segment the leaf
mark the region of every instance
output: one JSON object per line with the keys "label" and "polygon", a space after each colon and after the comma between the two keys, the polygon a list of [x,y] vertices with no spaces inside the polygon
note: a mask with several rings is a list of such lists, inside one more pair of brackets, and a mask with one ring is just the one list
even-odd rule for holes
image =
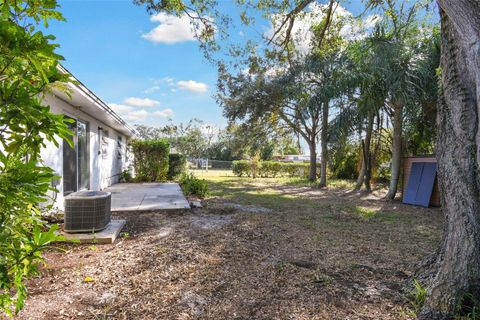
{"label": "leaf", "polygon": [[86,283],[90,283],[94,282],[94,279],[92,277],[88,276],[87,275],[84,279],[85,284]]}

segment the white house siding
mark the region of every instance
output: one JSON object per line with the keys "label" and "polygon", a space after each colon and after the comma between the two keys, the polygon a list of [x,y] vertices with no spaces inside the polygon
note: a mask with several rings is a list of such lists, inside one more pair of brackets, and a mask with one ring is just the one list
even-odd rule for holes
{"label": "white house siding", "polygon": [[[45,104],[50,105],[52,113],[62,114],[80,120],[87,122],[89,126],[89,163],[90,173],[89,190],[101,190],[117,182],[122,171],[128,168],[129,164],[127,161],[126,152],[127,137],[123,134],[119,133],[109,126],[104,123],[81,111],[62,100],[53,96],[49,96],[44,99]],[[41,153],[42,159],[46,165],[54,169],[57,174],[61,177],[63,176],[63,141],[59,141],[59,148],[52,143],[48,143]],[[107,146],[105,155],[99,154],[100,149],[99,138],[99,127],[108,131]],[[59,209],[63,209],[63,179],[59,179],[56,186],[58,193],[54,196],[55,200],[55,204]],[[121,160],[117,158],[118,151],[117,146],[117,139],[119,135],[122,140],[122,155]]]}

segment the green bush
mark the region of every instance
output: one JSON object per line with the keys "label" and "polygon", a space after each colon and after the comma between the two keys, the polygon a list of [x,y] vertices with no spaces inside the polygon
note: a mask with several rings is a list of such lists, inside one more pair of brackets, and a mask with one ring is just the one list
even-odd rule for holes
{"label": "green bush", "polygon": [[169,157],[169,163],[168,178],[169,180],[173,180],[177,177],[178,177],[184,173],[186,173],[187,167],[187,161],[186,156],[179,154],[170,154]]}
{"label": "green bush", "polygon": [[133,140],[129,143],[134,156],[135,181],[140,182],[160,182],[168,180],[169,164],[169,153],[170,147],[169,142],[165,139],[159,139],[155,140]]}
{"label": "green bush", "polygon": [[290,177],[308,177],[310,168],[310,164],[308,163],[281,163],[282,165],[282,173]]}
{"label": "green bush", "polygon": [[292,163],[284,162],[264,161],[242,160],[237,161],[233,161],[233,173],[237,176],[241,177],[244,176],[251,177],[255,177],[258,175],[265,178],[282,176],[295,177],[308,177],[310,168],[310,164],[308,162],[304,163]]}
{"label": "green bush", "polygon": [[237,176],[241,177],[244,176],[250,176],[250,165],[248,160],[240,160],[236,161],[233,161],[232,166],[233,173]]}
{"label": "green bush", "polygon": [[275,177],[281,174],[282,170],[282,164],[281,162],[267,161],[263,161],[261,164],[260,168],[259,173],[261,177]]}
{"label": "green bush", "polygon": [[255,178],[259,175],[262,175],[262,166],[264,162],[254,158],[255,159],[247,160],[243,160],[233,161],[232,168],[234,174],[240,177],[245,176]]}
{"label": "green bush", "polygon": [[[48,201],[47,193],[54,190],[51,185],[51,181],[55,178],[53,170],[49,168],[38,166],[36,160],[29,160],[19,153],[3,159],[0,168],[0,210],[2,214],[0,220],[1,225],[0,232],[0,255],[1,259],[0,268],[0,286],[2,290],[0,294],[0,308],[9,315],[17,313],[23,306],[27,294],[27,290],[22,278],[27,278],[38,274],[38,267],[43,260],[41,252],[52,243],[64,238],[56,235],[57,225],[47,226],[41,219],[41,209],[37,204]],[[50,205],[44,209],[51,209]],[[25,152],[25,156],[29,153]]]}
{"label": "green bush", "polygon": [[133,178],[130,171],[128,170],[123,170],[120,175],[120,182],[125,183],[129,183],[133,181]]}
{"label": "green bush", "polygon": [[336,165],[333,172],[333,176],[338,179],[356,179],[358,175],[357,164],[357,162],[358,154],[348,153],[341,159],[340,160]]}
{"label": "green bush", "polygon": [[262,161],[259,160],[259,157],[254,157],[250,160],[249,161],[249,166],[250,168],[249,173],[250,173],[249,177],[251,177],[256,178],[258,175],[261,169],[262,165]]}
{"label": "green bush", "polygon": [[186,195],[194,195],[203,198],[208,195],[208,185],[206,181],[206,180],[197,178],[191,173],[189,174],[185,173],[181,175],[179,183],[183,191]]}

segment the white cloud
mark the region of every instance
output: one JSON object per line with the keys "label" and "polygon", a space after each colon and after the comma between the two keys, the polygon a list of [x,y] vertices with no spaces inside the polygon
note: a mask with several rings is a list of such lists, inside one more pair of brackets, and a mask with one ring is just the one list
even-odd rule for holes
{"label": "white cloud", "polygon": [[160,90],[160,87],[156,85],[154,86],[153,86],[144,90],[144,93],[149,94],[157,91]]}
{"label": "white cloud", "polygon": [[155,85],[159,85],[165,83],[167,83],[169,85],[173,85],[174,83],[174,78],[170,77],[164,77],[159,79],[153,80],[153,84]]}
{"label": "white cloud", "polygon": [[161,118],[170,118],[174,116],[174,113],[172,109],[168,108],[166,109],[153,112],[155,113],[153,114]]}
{"label": "white cloud", "polygon": [[123,115],[123,118],[128,121],[140,121],[145,120],[148,116],[149,114],[150,113],[145,110],[141,109],[143,110],[132,111],[127,113]]}
{"label": "white cloud", "polygon": [[169,108],[163,109],[162,110],[148,111],[144,109],[139,110],[134,107],[128,105],[122,104],[111,103],[107,105],[122,118],[128,122],[135,124],[157,125],[158,121],[158,118],[164,119],[165,118],[173,118],[175,114],[173,110]]}
{"label": "white cloud", "polygon": [[161,103],[158,101],[147,98],[142,98],[130,97],[126,99],[125,98],[124,103],[130,106],[141,107],[152,107],[157,106]]}
{"label": "white cloud", "polygon": [[142,35],[142,38],[146,39],[152,42],[158,43],[162,43],[171,44],[188,41],[195,41],[195,33],[190,23],[190,19],[187,15],[183,15],[180,17],[178,17],[164,13],[161,13],[151,16],[150,21],[160,23],[159,25],[147,33]]}
{"label": "white cloud", "polygon": [[127,106],[127,105],[111,103],[107,105],[115,112],[120,114],[124,114],[128,112],[133,111],[133,109],[131,106]]}
{"label": "white cloud", "polygon": [[198,82],[192,80],[188,80],[186,81],[179,81],[177,82],[177,86],[181,89],[199,93],[203,93],[207,91],[208,89],[208,85],[204,83]]}

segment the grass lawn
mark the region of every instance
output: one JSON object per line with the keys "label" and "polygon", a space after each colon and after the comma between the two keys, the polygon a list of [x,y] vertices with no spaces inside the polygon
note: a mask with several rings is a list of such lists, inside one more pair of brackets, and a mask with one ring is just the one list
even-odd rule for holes
{"label": "grass lawn", "polygon": [[204,208],[181,214],[168,214],[163,212],[122,214],[127,220],[127,228],[123,238],[114,245],[66,245],[63,251],[53,250],[47,253],[43,275],[30,281],[30,297],[20,318],[31,319],[236,319],[411,319],[412,309],[404,287],[419,261],[435,249],[441,235],[443,218],[440,210],[419,208],[382,200],[384,189],[368,193],[351,191],[351,182],[333,181],[327,190],[312,188],[310,182],[299,179],[254,179],[233,177],[231,172],[194,173],[208,180],[211,195],[204,201]]}

